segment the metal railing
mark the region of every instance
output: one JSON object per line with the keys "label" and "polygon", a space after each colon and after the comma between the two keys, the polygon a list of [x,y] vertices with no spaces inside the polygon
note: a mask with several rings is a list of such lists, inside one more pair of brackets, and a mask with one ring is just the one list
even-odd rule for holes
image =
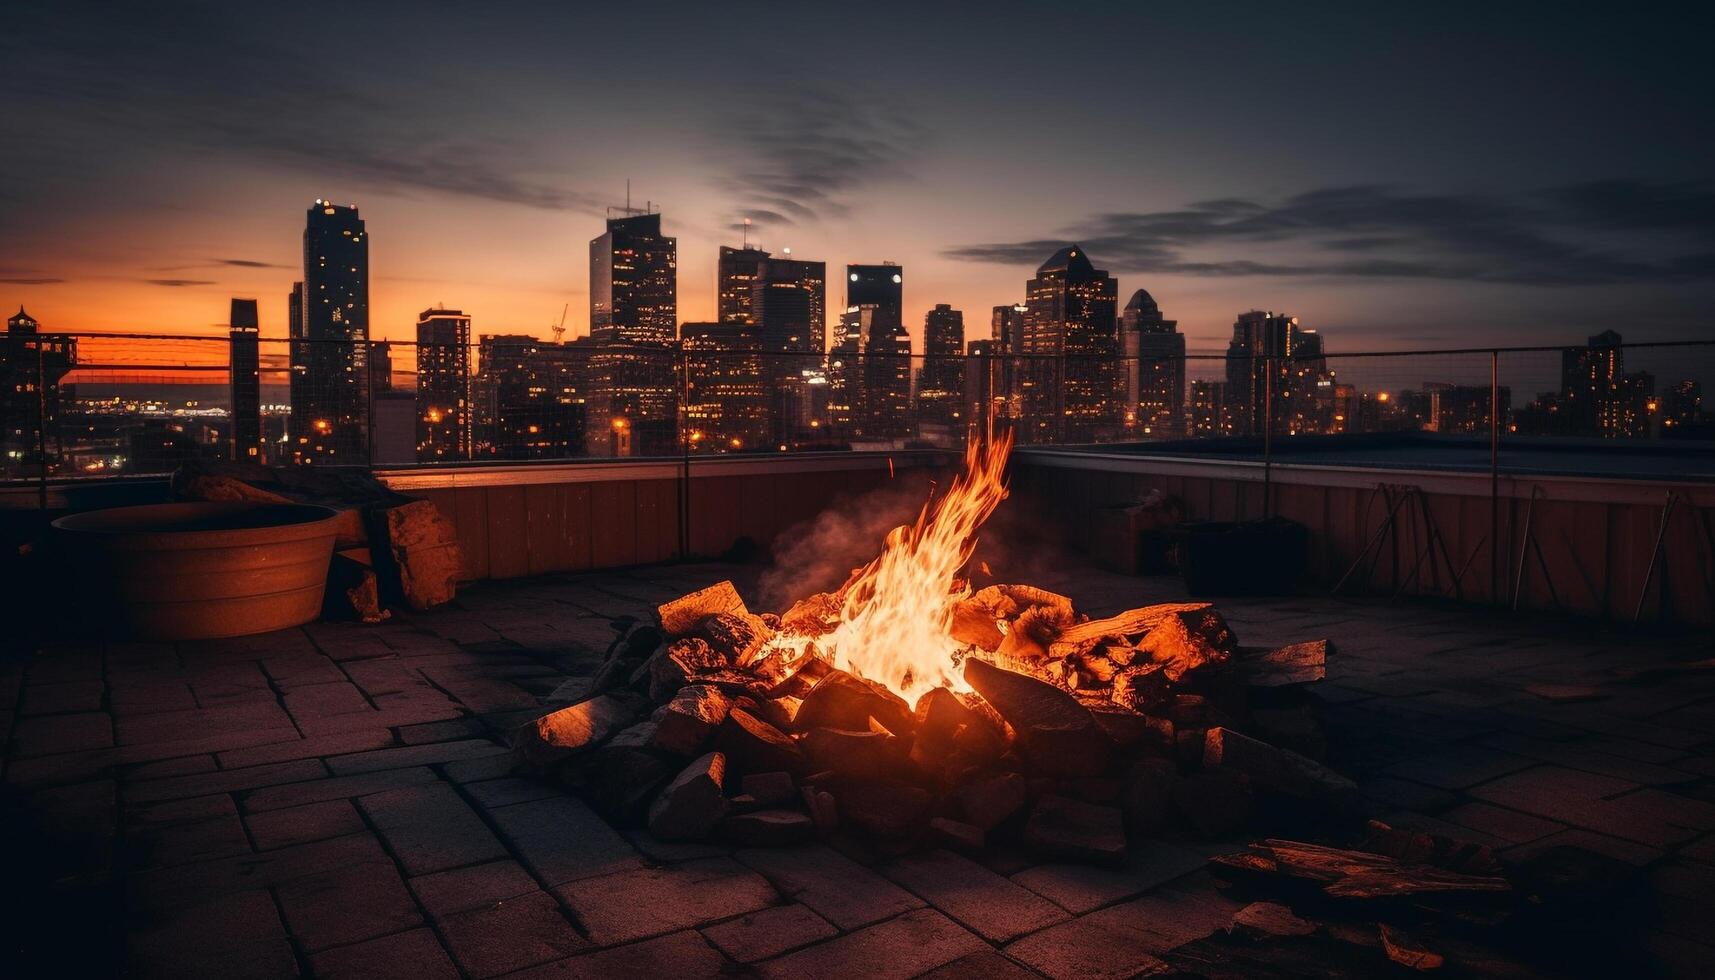
{"label": "metal railing", "polygon": [[323,341],[133,333],[8,335],[4,345],[0,481],[16,484],[169,473],[187,458],[210,457],[272,463],[390,468],[740,454],[958,448],[974,433],[1010,427],[1021,445],[1219,451],[1274,462],[1334,451],[1354,451],[1409,433],[1431,433],[1448,459],[1497,471],[1503,448],[1527,443],[1572,446],[1571,440],[1641,443],[1700,455],[1715,437],[1715,417],[1701,392],[1715,381],[1715,342],[1381,352],[1289,357],[1206,354],[1147,357],[983,353],[931,356],[836,350],[824,354],[781,352],[688,339],[682,347],[552,342],[526,336],[485,337],[470,345]]}

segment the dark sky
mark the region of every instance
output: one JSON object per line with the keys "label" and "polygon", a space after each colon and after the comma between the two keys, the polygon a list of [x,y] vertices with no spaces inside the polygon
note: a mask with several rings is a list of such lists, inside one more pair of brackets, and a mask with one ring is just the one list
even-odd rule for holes
{"label": "dark sky", "polygon": [[318,196],[359,204],[371,230],[373,333],[408,337],[416,311],[440,302],[473,312],[476,332],[544,332],[569,302],[574,333],[587,325],[587,246],[608,203],[654,201],[679,239],[682,319],[711,317],[715,250],[747,216],[753,241],[831,263],[901,261],[914,333],[934,302],[963,307],[973,336],[986,332],[988,307],[1018,300],[1032,268],[1064,242],[1077,240],[1130,291],[1147,287],[1198,349],[1219,346],[1241,309],[1289,311],[1325,333],[1331,351],[1567,342],[1611,326],[1635,341],[1715,336],[1715,139],[1710,7],[1483,4],[1162,4],[488,3],[96,4],[13,0],[1,6],[0,303],[26,305],[50,327],[204,330],[224,319],[227,296],[261,296],[265,332],[281,333],[305,207]]}

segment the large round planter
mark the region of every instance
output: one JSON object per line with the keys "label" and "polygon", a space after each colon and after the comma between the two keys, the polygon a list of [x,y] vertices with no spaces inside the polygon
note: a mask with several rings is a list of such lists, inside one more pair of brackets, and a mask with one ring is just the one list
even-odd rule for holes
{"label": "large round planter", "polygon": [[313,505],[229,501],[121,507],[66,516],[53,522],[58,546],[73,576],[86,590],[72,601],[111,632],[146,640],[191,640],[247,635],[297,626],[319,617],[335,536],[335,510]]}

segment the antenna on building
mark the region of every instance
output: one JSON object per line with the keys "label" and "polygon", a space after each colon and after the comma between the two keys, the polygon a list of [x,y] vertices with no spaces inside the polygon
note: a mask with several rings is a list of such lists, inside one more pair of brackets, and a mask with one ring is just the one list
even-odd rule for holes
{"label": "antenna on building", "polygon": [[742,230],[743,234],[742,245],[744,249],[748,250],[748,231],[751,225],[751,219],[744,217],[742,224]]}
{"label": "antenna on building", "polygon": [[626,210],[629,212],[631,208],[631,183],[628,177],[626,184]]}

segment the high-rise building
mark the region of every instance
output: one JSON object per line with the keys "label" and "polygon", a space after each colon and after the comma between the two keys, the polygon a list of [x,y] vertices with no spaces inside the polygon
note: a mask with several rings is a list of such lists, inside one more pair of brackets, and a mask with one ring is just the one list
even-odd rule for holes
{"label": "high-rise building", "polygon": [[392,345],[389,340],[370,341],[367,352],[369,383],[369,395],[372,400],[376,396],[392,392],[394,388],[393,375]]}
{"label": "high-rise building", "polygon": [[1133,432],[1151,438],[1177,438],[1184,435],[1185,380],[1186,376],[1185,337],[1176,331],[1177,321],[1164,319],[1156,302],[1147,291],[1138,288],[1121,313],[1121,336],[1127,384],[1126,411],[1135,413]]}
{"label": "high-rise building", "polygon": [[1024,319],[1028,308],[1022,303],[994,307],[991,316],[991,335],[987,356],[994,358],[989,362],[991,410],[997,418],[1016,420],[1022,416],[1022,400],[1024,332]]}
{"label": "high-rise building", "polygon": [[1119,362],[1117,280],[1095,268],[1081,246],[1073,244],[1059,250],[1038,268],[1036,276],[1027,283],[1022,345],[1027,358],[1022,382],[1027,431],[1019,434],[1031,442],[1090,442],[1116,439],[1123,429],[1125,391]]}
{"label": "high-rise building", "polygon": [[1654,398],[1655,378],[1648,372],[1627,373],[1624,369],[1623,339],[1616,331],[1608,330],[1589,338],[1585,348],[1567,348],[1562,355],[1561,425],[1567,434],[1608,438],[1648,437],[1653,431],[1660,403]]}
{"label": "high-rise building", "polygon": [[482,335],[478,347],[478,371],[473,383],[474,456],[504,459],[554,459],[586,456],[586,392],[597,346],[587,339],[564,343],[547,343],[529,335]]}
{"label": "high-rise building", "polygon": [[668,455],[677,451],[678,391],[676,344],[676,239],[662,234],[660,213],[625,208],[618,217],[608,217],[606,232],[590,242],[591,345],[584,448],[596,456]]}
{"label": "high-rise building", "polygon": [[884,262],[878,265],[849,264],[847,268],[846,307],[875,306],[877,320],[885,326],[903,323],[903,268],[893,262]]}
{"label": "high-rise building", "polygon": [[1298,317],[1253,309],[1237,316],[1226,356],[1226,391],[1236,435],[1259,435],[1271,419],[1274,432],[1289,434],[1324,431],[1323,421],[1309,414],[1319,382],[1333,380],[1327,372],[1320,335],[1300,327]]}
{"label": "high-rise building", "polygon": [[305,339],[304,282],[294,282],[287,299],[288,321],[287,325],[288,377],[288,410],[286,432],[289,449],[284,459],[295,459],[297,434],[309,431],[311,407],[306,383],[309,367],[309,346]]}
{"label": "high-rise building", "polygon": [[416,456],[419,460],[466,459],[472,455],[470,397],[470,354],[471,318],[460,310],[427,309],[420,314],[416,326],[417,385],[416,390]]}
{"label": "high-rise building", "polygon": [[14,474],[51,472],[60,462],[60,439],[55,424],[60,412],[62,397],[61,381],[76,365],[76,338],[40,334],[39,323],[20,306],[18,313],[7,321],[5,345],[0,354],[0,455],[0,472]]}
{"label": "high-rise building", "polygon": [[256,299],[233,298],[230,303],[229,326],[230,456],[235,461],[266,462],[261,420],[261,402],[258,307]]}
{"label": "high-rise building", "polygon": [[764,370],[760,340],[746,323],[735,322],[687,323],[681,326],[681,345],[685,362],[684,440],[690,452],[717,453],[761,450],[770,447],[773,434],[770,389]]}
{"label": "high-rise building", "polygon": [[851,438],[867,440],[895,440],[910,436],[914,430],[911,415],[911,341],[908,333],[875,303],[850,306],[841,317],[839,333],[829,359],[833,423]]}
{"label": "high-rise building", "polygon": [[752,285],[751,316],[763,356],[761,366],[769,390],[774,444],[790,446],[814,435],[804,430],[801,407],[808,394],[803,387],[822,365],[826,341],[826,262],[794,259],[782,254],[760,261]]}
{"label": "high-rise building", "polygon": [[368,454],[367,415],[371,380],[368,368],[369,313],[368,304],[368,240],[364,223],[355,206],[341,206],[319,199],[307,212],[304,236],[304,275],[302,295],[303,412],[294,404],[294,415],[303,425],[292,435],[297,461],[336,464],[365,464]]}
{"label": "high-rise building", "polygon": [[771,257],[769,252],[746,245],[741,248],[720,246],[717,270],[717,320],[721,322],[754,323],[752,308],[754,286],[760,277],[762,264]]}
{"label": "high-rise building", "polygon": [[965,348],[963,314],[948,304],[939,304],[925,314],[924,361],[917,383],[917,422],[943,427],[954,440],[961,436],[965,420],[964,390]]}

